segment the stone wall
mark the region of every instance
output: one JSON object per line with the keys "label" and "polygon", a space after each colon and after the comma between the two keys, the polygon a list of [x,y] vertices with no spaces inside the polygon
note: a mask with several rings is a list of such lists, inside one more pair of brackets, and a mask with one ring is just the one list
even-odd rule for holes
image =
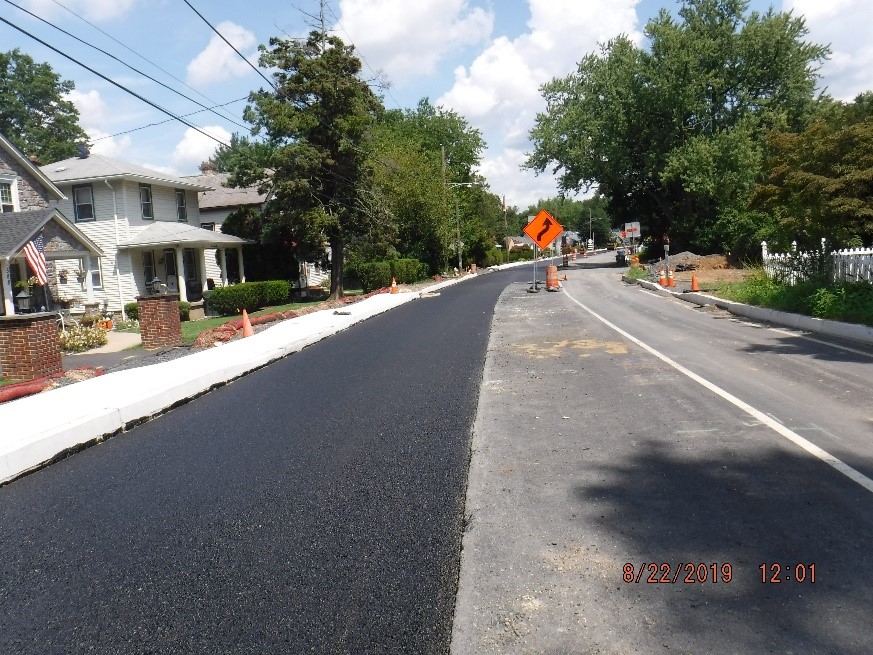
{"label": "stone wall", "polygon": [[182,341],[181,332],[181,323],[179,311],[179,294],[169,294],[165,295],[137,297],[141,338],[144,349],[151,350],[163,347],[180,345]]}
{"label": "stone wall", "polygon": [[52,313],[7,316],[0,316],[0,368],[5,379],[16,381],[26,381],[61,373],[63,369],[57,331],[56,315]]}
{"label": "stone wall", "polygon": [[0,147],[0,174],[17,177],[19,210],[24,211],[48,208],[53,197],[46,190],[38,180],[4,149]]}

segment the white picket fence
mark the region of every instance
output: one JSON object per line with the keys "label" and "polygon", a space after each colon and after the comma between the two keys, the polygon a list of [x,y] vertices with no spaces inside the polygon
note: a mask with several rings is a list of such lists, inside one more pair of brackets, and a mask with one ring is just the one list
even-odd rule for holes
{"label": "white picket fence", "polygon": [[834,281],[845,281],[849,282],[862,281],[873,283],[873,248],[857,248],[826,252],[826,239],[821,239],[821,250],[797,252],[797,242],[792,242],[792,251],[787,253],[769,253],[766,241],[762,242],[762,257],[765,270],[770,277],[792,285],[805,279],[809,271],[814,268],[826,255],[830,261],[832,276]]}

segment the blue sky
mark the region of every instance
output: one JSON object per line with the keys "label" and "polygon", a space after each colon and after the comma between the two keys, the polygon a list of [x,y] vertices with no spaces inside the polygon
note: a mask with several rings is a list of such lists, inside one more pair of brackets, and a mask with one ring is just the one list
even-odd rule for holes
{"label": "blue sky", "polygon": [[[546,80],[569,73],[576,62],[599,42],[623,32],[639,39],[645,22],[663,7],[675,14],[679,3],[663,0],[329,0],[327,24],[341,38],[356,45],[370,77],[378,70],[392,84],[384,96],[387,107],[413,107],[423,96],[463,114],[484,135],[488,144],[481,170],[495,193],[506,195],[508,203],[522,207],[556,193],[552,177],[518,170],[530,146],[527,135],[542,104],[537,88]],[[0,0],[1,16],[165,108],[182,115],[200,108],[15,8],[12,1],[208,106],[238,100],[266,83],[213,32],[182,0]],[[80,109],[82,123],[92,137],[95,152],[178,174],[196,174],[198,163],[209,156],[217,143],[174,121],[123,134],[129,130],[166,120],[166,116],[0,22],[0,51],[19,47],[39,61],[46,61],[77,86],[71,98]],[[822,71],[829,93],[844,100],[873,87],[873,46],[868,44],[873,5],[869,0],[780,0],[774,7],[804,15],[813,41],[833,44],[834,55]],[[275,35],[300,36],[314,23],[302,13],[318,14],[318,0],[240,2],[188,0],[244,54],[255,62],[257,46]],[[220,109],[221,117],[204,111],[187,119],[223,141],[239,130],[244,100]],[[753,0],[750,7],[764,12],[770,3]]]}

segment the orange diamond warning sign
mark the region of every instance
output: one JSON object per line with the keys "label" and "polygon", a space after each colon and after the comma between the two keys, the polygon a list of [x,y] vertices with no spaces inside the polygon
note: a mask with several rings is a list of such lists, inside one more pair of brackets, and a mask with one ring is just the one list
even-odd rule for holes
{"label": "orange diamond warning sign", "polygon": [[547,248],[557,236],[559,236],[564,229],[546,210],[541,210],[528,225],[524,227],[523,231],[528,236],[542,249]]}

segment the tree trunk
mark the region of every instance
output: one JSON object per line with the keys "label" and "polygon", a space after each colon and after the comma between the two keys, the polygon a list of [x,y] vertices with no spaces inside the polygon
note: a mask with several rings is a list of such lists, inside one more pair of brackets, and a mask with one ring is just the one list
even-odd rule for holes
{"label": "tree trunk", "polygon": [[329,299],[339,299],[343,297],[343,242],[341,236],[335,236],[330,239],[331,257],[331,282]]}

